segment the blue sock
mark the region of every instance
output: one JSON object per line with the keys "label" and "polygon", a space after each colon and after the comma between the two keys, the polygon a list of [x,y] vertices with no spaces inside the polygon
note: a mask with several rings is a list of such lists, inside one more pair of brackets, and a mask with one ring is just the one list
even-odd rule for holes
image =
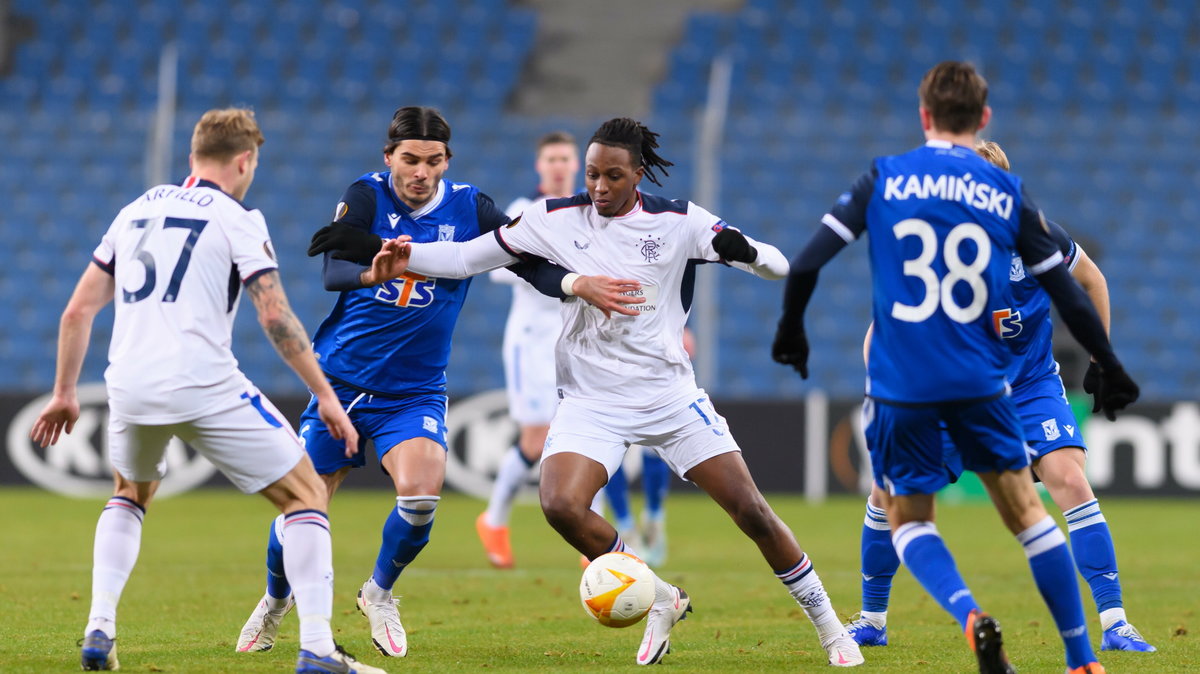
{"label": "blue sock", "polygon": [[266,560],[267,570],[267,593],[272,597],[278,599],[286,599],[291,593],[291,587],[286,577],[283,559],[283,545],[280,537],[284,516],[280,515],[271,522]]}
{"label": "blue sock", "polygon": [[661,516],[664,502],[670,487],[670,469],[666,462],[653,450],[645,449],[643,453],[643,468],[642,481],[647,514],[654,519]]}
{"label": "blue sock", "polygon": [[1094,499],[1064,512],[1070,538],[1070,544],[1077,569],[1089,584],[1098,611],[1123,607],[1122,594],[1118,573],[1114,546],[1109,528],[1097,502]]}
{"label": "blue sock", "polygon": [[1049,514],[1044,519],[1017,535],[1017,539],[1024,547],[1037,587],[1050,611],[1065,645],[1067,667],[1072,670],[1097,660],[1090,644],[1074,567],[1065,537]]}
{"label": "blue sock", "polygon": [[873,506],[868,500],[861,538],[862,611],[880,613],[887,612],[893,578],[900,565],[900,560],[893,546],[885,509]]}
{"label": "blue sock", "polygon": [[959,622],[961,629],[965,630],[967,619],[971,611],[980,608],[959,573],[952,557],[932,522],[926,521],[914,521],[902,525],[893,533],[892,540],[899,558],[930,595]]}
{"label": "blue sock", "polygon": [[382,542],[372,578],[381,589],[390,591],[403,569],[410,563],[428,543],[439,496],[419,496],[397,497],[397,507],[391,510],[383,528]]}
{"label": "blue sock", "polygon": [[628,482],[622,467],[617,469],[605,487],[605,493],[616,521],[616,528],[620,531],[626,531],[634,528],[634,521],[630,511],[628,492]]}

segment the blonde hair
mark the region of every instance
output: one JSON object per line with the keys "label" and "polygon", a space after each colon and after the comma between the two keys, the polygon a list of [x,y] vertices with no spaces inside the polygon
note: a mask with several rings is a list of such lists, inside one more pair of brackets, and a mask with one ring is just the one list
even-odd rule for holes
{"label": "blonde hair", "polygon": [[241,153],[261,146],[265,140],[252,110],[243,108],[227,108],[208,110],[196,124],[191,141],[191,154],[198,159],[226,161]]}
{"label": "blonde hair", "polygon": [[1007,171],[1010,170],[1010,163],[1006,154],[999,144],[993,141],[978,140],[975,146],[975,150],[979,155],[987,160],[991,163]]}

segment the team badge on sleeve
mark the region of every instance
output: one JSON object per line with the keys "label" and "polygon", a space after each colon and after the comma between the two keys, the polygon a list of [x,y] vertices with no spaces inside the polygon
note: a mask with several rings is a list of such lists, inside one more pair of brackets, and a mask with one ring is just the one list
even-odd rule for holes
{"label": "team badge on sleeve", "polygon": [[344,202],[339,202],[335,208],[335,214],[333,218],[334,222],[341,220],[348,212],[348,205]]}
{"label": "team badge on sleeve", "polygon": [[714,233],[717,233],[727,228],[728,226],[726,222],[722,220],[718,220],[711,228]]}

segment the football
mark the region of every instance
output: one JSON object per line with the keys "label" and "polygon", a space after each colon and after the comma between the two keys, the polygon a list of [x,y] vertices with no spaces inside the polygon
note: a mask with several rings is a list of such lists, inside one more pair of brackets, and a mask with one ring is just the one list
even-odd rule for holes
{"label": "football", "polygon": [[584,570],[580,585],[580,597],[582,605],[587,614],[603,625],[616,628],[626,627],[637,623],[647,614],[653,603],[655,595],[655,582],[654,575],[646,564],[634,555],[622,552],[613,552],[599,556]]}

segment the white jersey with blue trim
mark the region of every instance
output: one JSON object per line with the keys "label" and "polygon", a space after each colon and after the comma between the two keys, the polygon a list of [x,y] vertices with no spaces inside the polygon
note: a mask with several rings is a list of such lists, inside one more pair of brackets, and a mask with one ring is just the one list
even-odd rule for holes
{"label": "white jersey with blue trim", "polygon": [[115,317],[105,376],[112,414],[126,421],[143,424],[167,424],[198,418],[246,392],[248,384],[231,350],[232,329],[242,285],[278,267],[262,212],[249,209],[211,182],[190,177],[181,185],[156,185],[120,211],[93,254],[93,263],[115,277]]}
{"label": "white jersey with blue trim", "polygon": [[517,224],[497,230],[496,236],[510,252],[535,254],[582,274],[634,279],[643,287],[634,293],[646,301],[635,306],[639,316],[612,314],[611,318],[576,296],[564,301],[561,315],[562,329],[555,348],[556,376],[560,397],[624,408],[653,408],[693,394],[696,386],[690,359],[683,348],[683,329],[691,306],[696,263],[721,260],[712,247],[713,235],[725,225],[719,218],[694,204],[641,194],[637,205],[626,215],[610,218],[599,215],[586,194],[549,200],[531,205]]}

